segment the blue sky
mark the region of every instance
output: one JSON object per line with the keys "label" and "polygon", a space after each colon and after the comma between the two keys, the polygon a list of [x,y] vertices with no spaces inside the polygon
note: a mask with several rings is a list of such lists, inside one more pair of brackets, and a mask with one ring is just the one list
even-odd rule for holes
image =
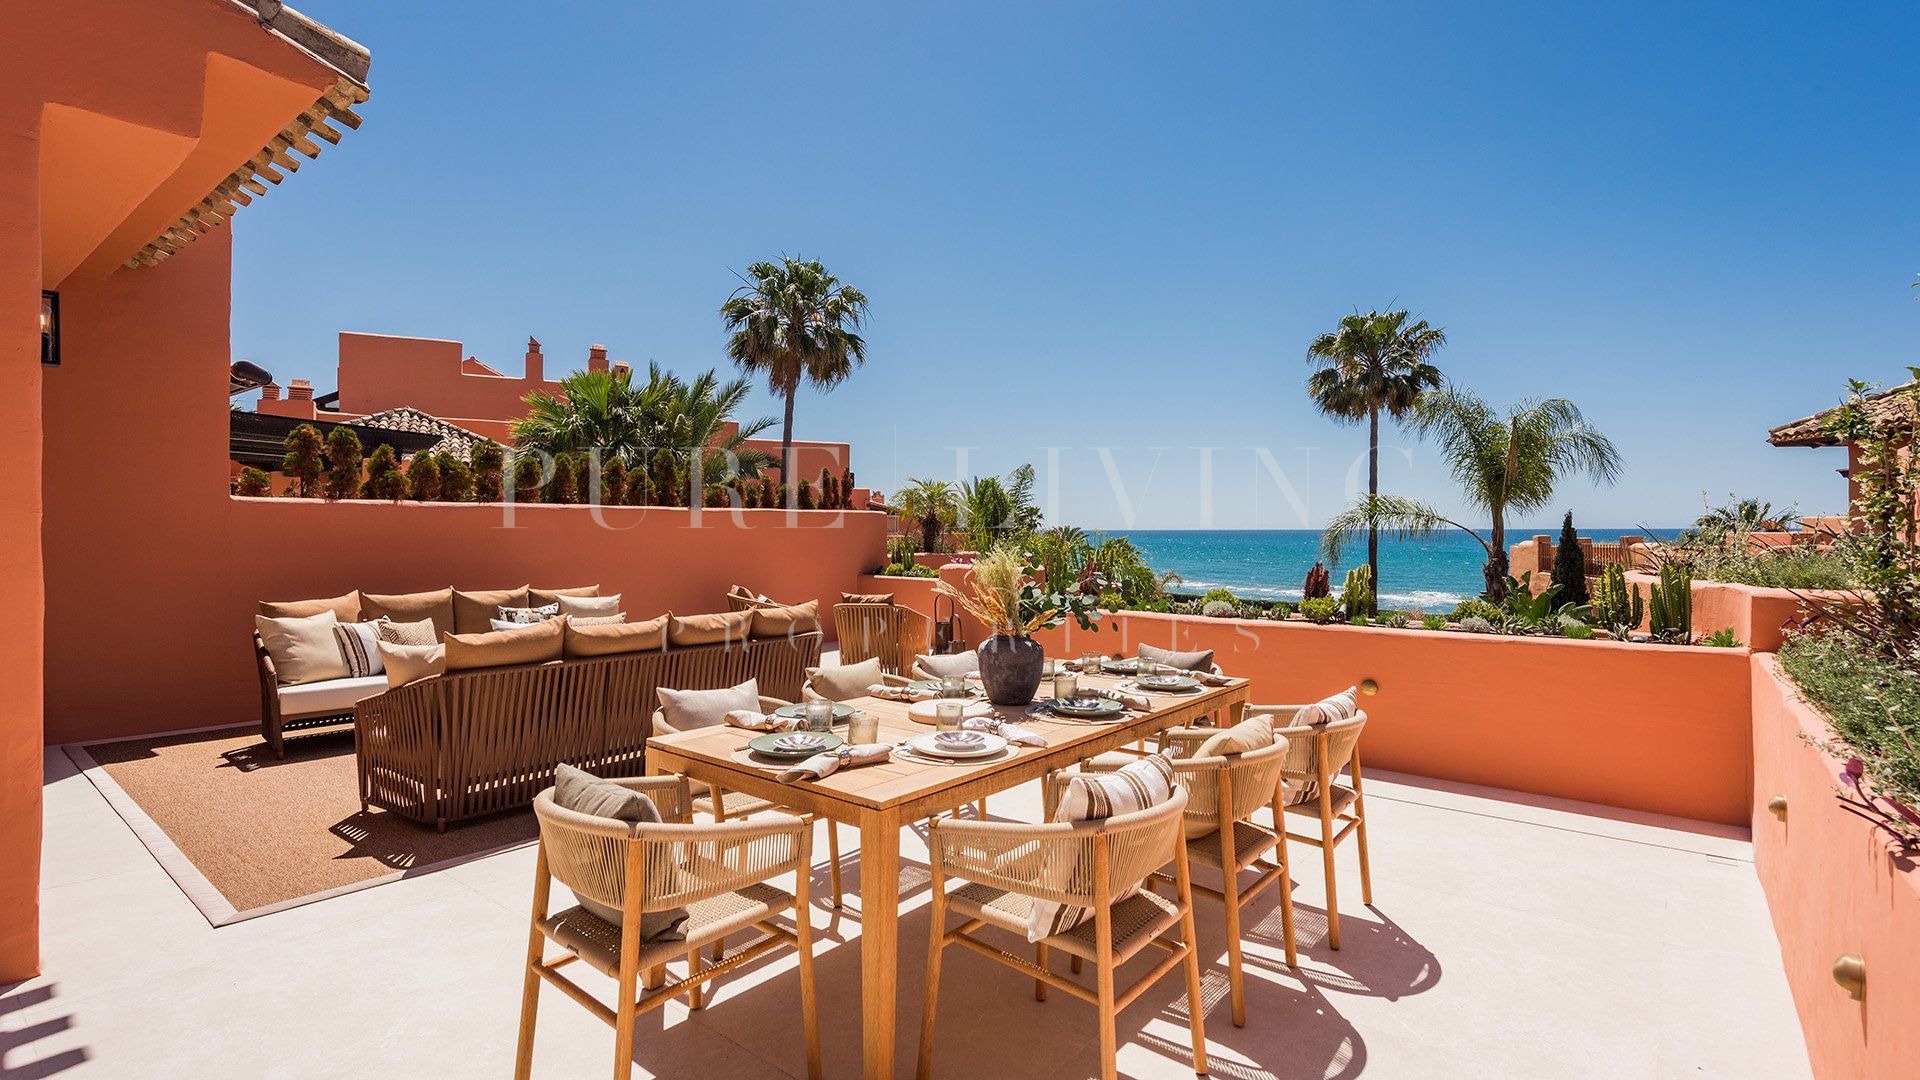
{"label": "blue sky", "polygon": [[[1895,4],[1833,13],[1810,5],[1066,4],[446,4],[311,0],[302,9],[374,51],[365,126],[236,219],[234,354],[330,388],[340,329],[449,338],[514,371],[529,333],[545,342],[549,373],[603,341],[616,358],[692,371],[726,363],[717,311],[746,263],[785,252],[817,257],[872,297],[868,366],[831,395],[802,394],[796,436],[851,440],[860,481],[893,490],[907,475],[954,476],[962,446],[968,471],[1001,471],[1060,447],[1053,517],[1091,527],[1304,527],[1338,511],[1365,434],[1318,417],[1304,396],[1306,342],[1352,309],[1404,305],[1449,331],[1439,366],[1492,400],[1566,395],[1618,442],[1626,477],[1609,490],[1569,481],[1561,503],[1593,527],[1681,523],[1729,491],[1825,511],[1844,503],[1841,452],[1769,448],[1764,430],[1835,401],[1848,374],[1893,381],[1919,359],[1920,156],[1911,52],[1920,14]],[[1429,451],[1393,433],[1382,487],[1456,507],[1444,470]],[[1208,514],[1200,447],[1215,447]]]}

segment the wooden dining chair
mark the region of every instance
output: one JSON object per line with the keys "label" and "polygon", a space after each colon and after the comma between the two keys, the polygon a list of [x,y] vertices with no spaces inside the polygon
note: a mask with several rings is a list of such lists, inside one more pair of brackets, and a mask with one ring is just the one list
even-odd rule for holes
{"label": "wooden dining chair", "polygon": [[929,632],[927,617],[911,607],[889,603],[844,603],[833,606],[834,619],[841,664],[850,664],[877,657],[888,674],[902,674],[908,671],[915,655],[926,651]]}
{"label": "wooden dining chair", "polygon": [[[1366,712],[1326,724],[1291,724],[1304,705],[1249,705],[1246,716],[1266,715],[1274,720],[1276,737],[1290,748],[1283,776],[1286,787],[1284,813],[1319,820],[1318,834],[1285,831],[1286,839],[1318,847],[1323,853],[1328,939],[1331,949],[1340,948],[1335,862],[1336,848],[1351,835],[1357,837],[1363,904],[1373,904],[1359,741],[1367,720]],[[1274,828],[1285,830],[1282,818],[1276,815]],[[1338,783],[1343,772],[1349,776],[1350,784]]]}
{"label": "wooden dining chair", "polygon": [[[932,907],[926,993],[917,1077],[926,1080],[931,1076],[942,953],[948,945],[959,945],[1033,977],[1036,1000],[1045,1001],[1048,987],[1057,988],[1098,1007],[1102,1080],[1115,1080],[1117,1069],[1116,1015],[1175,967],[1184,965],[1195,1073],[1207,1072],[1201,988],[1186,847],[1181,841],[1181,820],[1189,798],[1177,788],[1170,799],[1146,810],[1100,820],[1037,824],[939,819],[929,826]],[[973,934],[988,926],[1024,937],[1036,899],[1091,910],[1093,918],[1036,943],[1033,963]],[[1116,989],[1115,969],[1151,945],[1168,953],[1129,988]],[[1055,950],[1095,965],[1094,988],[1055,972],[1049,964]],[[1176,865],[1176,899],[1140,887],[1151,873],[1171,862]],[[945,884],[949,874],[967,883],[949,894]],[[949,911],[965,920],[951,931],[946,926]]]}
{"label": "wooden dining chair", "polygon": [[[690,780],[691,810],[708,814],[718,821],[743,818],[766,811],[786,809],[769,800],[743,792],[730,791],[696,780]],[[836,823],[825,819],[830,863],[829,869],[833,907],[840,908],[843,903],[839,844]],[[675,733],[680,730],[674,727],[660,708],[652,713],[652,731],[658,733]],[[761,694],[759,701],[761,711],[767,714],[792,703]]]}
{"label": "wooden dining chair", "polygon": [[[530,1080],[541,981],[549,982],[616,1030],[613,1080],[632,1076],[636,1016],[684,993],[698,1006],[707,982],[776,949],[790,945],[798,951],[801,1007],[808,1077],[818,1080],[821,1070],[809,905],[811,832],[805,819],[784,814],[708,824],[627,822],[577,813],[556,805],[550,788],[534,799],[539,839],[515,1072],[516,1080]],[[613,781],[652,798],[664,817],[684,819],[691,805],[684,777],[666,776]],[[567,977],[560,969],[580,961],[617,981],[617,1004],[612,1008]],[[640,934],[644,914],[685,908],[684,940],[646,941]],[[620,925],[604,920],[578,905],[551,913],[551,888],[556,879],[580,897],[621,911]],[[641,972],[685,957],[686,977],[641,994]],[[759,932],[754,941],[707,964],[701,960],[702,947],[746,929]],[[767,883],[791,872],[795,883],[791,893]],[[549,941],[565,951],[552,959],[546,956]],[[792,931],[774,920],[790,912]]]}

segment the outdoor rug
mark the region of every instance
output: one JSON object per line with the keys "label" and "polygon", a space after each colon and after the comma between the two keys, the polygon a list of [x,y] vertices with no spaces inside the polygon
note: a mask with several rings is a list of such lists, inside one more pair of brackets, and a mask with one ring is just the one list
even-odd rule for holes
{"label": "outdoor rug", "polygon": [[451,827],[443,834],[381,810],[361,811],[351,731],[288,738],[284,761],[271,758],[256,728],[229,727],[66,746],[65,750],[212,924],[220,926],[471,860],[534,841],[537,829],[530,810],[505,814]]}

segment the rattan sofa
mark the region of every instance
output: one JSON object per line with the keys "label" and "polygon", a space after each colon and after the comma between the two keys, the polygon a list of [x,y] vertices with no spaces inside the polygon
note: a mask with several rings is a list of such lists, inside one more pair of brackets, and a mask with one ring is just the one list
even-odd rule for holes
{"label": "rattan sofa", "polygon": [[552,783],[556,765],[563,762],[609,777],[642,775],[657,687],[712,690],[756,679],[763,694],[790,700],[798,699],[807,668],[819,663],[822,635],[817,631],[795,635],[522,665],[459,670],[413,682],[359,702],[353,709],[361,802],[444,830],[449,823],[525,806]]}

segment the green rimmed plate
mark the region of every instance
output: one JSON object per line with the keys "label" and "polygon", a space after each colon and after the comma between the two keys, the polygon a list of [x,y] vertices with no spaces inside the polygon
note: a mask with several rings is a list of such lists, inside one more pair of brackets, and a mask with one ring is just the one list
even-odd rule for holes
{"label": "green rimmed plate", "polygon": [[[939,680],[933,679],[913,680],[909,685],[912,690],[939,693],[941,689]],[[969,683],[968,692],[969,697],[978,696],[980,691]]]}
{"label": "green rimmed plate", "polygon": [[1199,689],[1200,685],[1199,681],[1189,676],[1174,675],[1137,677],[1134,681],[1140,688],[1155,692],[1191,692]]}
{"label": "green rimmed plate", "polygon": [[[845,742],[840,736],[821,732],[787,732],[762,734],[751,740],[749,746],[756,752],[765,756],[785,760],[801,760],[836,750]],[[779,745],[781,740],[794,738],[796,736],[809,737],[818,740],[817,744],[799,748]]]}
{"label": "green rimmed plate", "polygon": [[[784,718],[805,720],[805,708],[803,702],[781,706],[774,711],[774,715]],[[855,710],[852,705],[837,702],[833,704],[832,723],[837,724],[847,723]]]}
{"label": "green rimmed plate", "polygon": [[1115,716],[1125,711],[1125,707],[1120,702],[1104,698],[1077,698],[1064,701],[1057,699],[1049,699],[1048,706],[1050,710],[1066,716],[1087,719],[1103,719]]}

